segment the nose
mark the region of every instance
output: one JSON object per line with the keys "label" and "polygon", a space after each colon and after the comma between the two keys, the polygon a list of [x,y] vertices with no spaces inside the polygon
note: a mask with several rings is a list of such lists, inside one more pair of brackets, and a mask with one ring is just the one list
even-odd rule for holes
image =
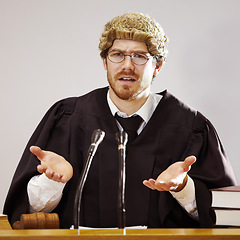
{"label": "nose", "polygon": [[122,63],[122,68],[125,70],[134,70],[135,66],[133,63],[130,55],[125,55],[125,58]]}

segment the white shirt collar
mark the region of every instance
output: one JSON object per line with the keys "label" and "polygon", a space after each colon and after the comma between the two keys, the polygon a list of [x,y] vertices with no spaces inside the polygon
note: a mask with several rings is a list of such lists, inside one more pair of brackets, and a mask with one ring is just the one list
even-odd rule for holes
{"label": "white shirt collar", "polygon": [[[132,114],[133,115],[138,115],[142,117],[145,123],[149,123],[148,122],[156,108],[162,97],[162,95],[157,94],[150,92],[149,96],[147,100],[144,104],[136,113]],[[109,93],[108,91],[107,98],[107,99],[111,112],[113,116],[117,113],[122,117],[130,117],[125,113],[121,112],[112,101],[110,98]]]}

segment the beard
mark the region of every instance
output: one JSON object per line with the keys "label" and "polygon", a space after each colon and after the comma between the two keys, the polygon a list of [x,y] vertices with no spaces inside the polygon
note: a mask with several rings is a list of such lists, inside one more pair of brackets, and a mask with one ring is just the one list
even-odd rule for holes
{"label": "beard", "polygon": [[143,89],[140,83],[139,87],[136,88],[132,86],[129,86],[129,84],[122,84],[119,86],[118,87],[118,82],[121,77],[126,75],[133,78],[134,80],[132,81],[138,82],[139,80],[139,75],[131,71],[123,71],[116,74],[112,77],[108,72],[107,74],[107,78],[110,86],[113,91],[117,97],[123,100],[133,100],[141,93]]}

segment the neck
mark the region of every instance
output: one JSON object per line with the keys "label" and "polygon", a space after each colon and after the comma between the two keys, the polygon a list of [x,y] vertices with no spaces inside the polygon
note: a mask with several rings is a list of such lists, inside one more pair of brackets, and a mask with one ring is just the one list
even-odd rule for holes
{"label": "neck", "polygon": [[149,97],[150,89],[147,89],[143,92],[133,99],[128,100],[124,100],[120,98],[113,92],[111,88],[109,90],[109,95],[112,101],[120,111],[126,113],[128,116],[133,114],[139,110],[144,104],[148,98]]}

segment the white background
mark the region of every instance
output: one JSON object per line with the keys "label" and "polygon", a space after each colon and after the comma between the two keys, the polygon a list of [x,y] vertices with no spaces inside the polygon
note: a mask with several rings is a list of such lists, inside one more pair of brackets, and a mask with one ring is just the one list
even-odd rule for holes
{"label": "white background", "polygon": [[240,0],[127,0],[116,1],[110,0],[95,1],[67,0],[0,0],[0,79],[1,83],[0,106],[1,115],[0,122],[0,160],[1,164],[0,173],[0,207],[2,208],[12,177],[27,142],[38,123],[48,109],[53,103],[62,98],[81,95],[95,88],[107,85],[106,74],[99,56],[98,43],[105,23],[116,16],[128,12],[142,12],[155,18],[162,26],[170,40],[168,45],[169,55],[166,63],[153,84],[152,91],[156,92],[167,89],[179,98],[208,117],[216,128],[224,145],[233,166],[238,182],[240,182],[239,143],[240,130],[239,125],[240,121],[239,106],[240,97],[239,92],[240,25]]}

